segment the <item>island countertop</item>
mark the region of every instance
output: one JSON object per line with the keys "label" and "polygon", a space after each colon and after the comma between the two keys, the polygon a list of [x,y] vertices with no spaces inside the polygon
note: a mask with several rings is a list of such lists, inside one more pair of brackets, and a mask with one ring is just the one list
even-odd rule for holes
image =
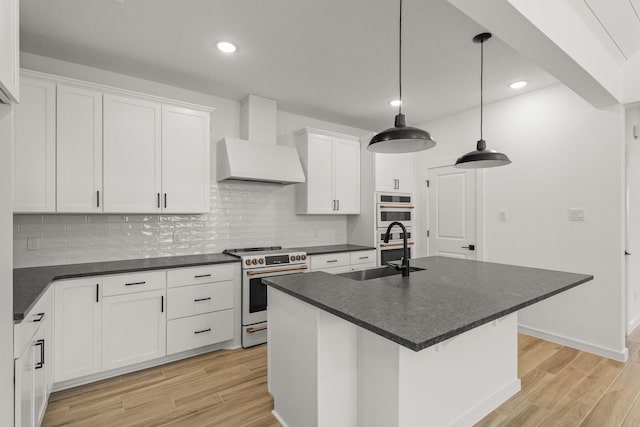
{"label": "island countertop", "polygon": [[445,257],[428,257],[411,260],[411,265],[427,270],[411,272],[408,278],[397,275],[363,281],[359,281],[322,272],[270,277],[262,280],[272,287],[415,351],[421,350],[567,290],[593,279],[592,275],[580,274],[477,261],[463,260]]}

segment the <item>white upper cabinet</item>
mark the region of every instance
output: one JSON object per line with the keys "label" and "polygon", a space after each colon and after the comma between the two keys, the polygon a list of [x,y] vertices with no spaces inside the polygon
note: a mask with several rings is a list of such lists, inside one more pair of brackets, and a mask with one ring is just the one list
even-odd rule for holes
{"label": "white upper cabinet", "polygon": [[413,153],[397,154],[375,153],[375,187],[376,191],[381,192],[413,193],[415,189],[415,158]]}
{"label": "white upper cabinet", "polygon": [[102,127],[102,92],[58,85],[57,92],[57,212],[102,212]]}
{"label": "white upper cabinet", "polygon": [[357,137],[330,132],[307,128],[297,133],[298,141],[298,150],[306,176],[306,182],[302,184],[297,184],[297,214],[360,214],[360,143]]}
{"label": "white upper cabinet", "polygon": [[188,109],[175,106],[163,105],[162,110],[162,181],[163,201],[162,208],[164,212],[172,213],[189,212],[206,212],[210,210],[210,166],[210,114],[206,112]]}
{"label": "white upper cabinet", "polygon": [[0,0],[0,58],[3,58],[0,62],[0,99],[4,102],[12,103],[20,101],[20,81],[19,58],[19,0]]}
{"label": "white upper cabinet", "polygon": [[49,81],[22,78],[22,99],[20,103],[15,105],[14,192],[14,212],[55,212],[56,158],[56,137],[55,133],[56,125],[56,84]]}
{"label": "white upper cabinet", "polygon": [[[115,213],[145,213],[160,212],[163,202],[161,194],[161,104],[141,99],[104,94],[104,118],[103,165],[104,211]],[[183,191],[191,191],[188,187]]]}

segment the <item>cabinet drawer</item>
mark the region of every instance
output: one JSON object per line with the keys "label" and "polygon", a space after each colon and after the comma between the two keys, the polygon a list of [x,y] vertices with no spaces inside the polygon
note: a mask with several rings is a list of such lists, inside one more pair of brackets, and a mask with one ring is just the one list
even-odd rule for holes
{"label": "cabinet drawer", "polygon": [[234,309],[222,311],[167,321],[167,354],[172,354],[233,339],[234,335]]}
{"label": "cabinet drawer", "polygon": [[32,338],[40,326],[53,317],[52,297],[53,291],[53,286],[50,286],[48,290],[40,298],[31,310],[27,313],[22,321],[14,326],[14,357],[18,357],[22,354],[24,349],[30,344]]}
{"label": "cabinet drawer", "polygon": [[233,281],[226,281],[224,282],[211,283],[174,288],[168,290],[167,313],[169,319],[174,319],[233,308],[234,299],[233,292]]}
{"label": "cabinet drawer", "polygon": [[357,264],[368,264],[373,262],[375,265],[376,259],[376,250],[368,250],[366,251],[359,251],[350,253],[350,263],[353,267]]}
{"label": "cabinet drawer", "polygon": [[106,276],[103,279],[102,296],[110,296],[134,293],[153,290],[164,290],[166,287],[166,275],[165,271],[155,271],[151,272],[136,273],[120,275]]}
{"label": "cabinet drawer", "polygon": [[331,268],[342,266],[350,266],[350,254],[347,252],[344,253],[340,253],[317,255],[313,255],[311,258],[311,267],[312,271],[317,271],[318,269]]}
{"label": "cabinet drawer", "polygon": [[229,263],[220,265],[211,265],[199,267],[172,269],[167,271],[167,283],[169,288],[214,282],[233,280],[234,274],[234,269],[238,268],[238,263]]}

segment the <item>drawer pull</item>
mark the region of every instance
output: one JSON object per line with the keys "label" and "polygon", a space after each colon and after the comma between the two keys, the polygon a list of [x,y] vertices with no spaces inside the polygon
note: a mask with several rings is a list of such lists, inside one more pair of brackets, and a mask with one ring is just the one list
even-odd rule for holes
{"label": "drawer pull", "polygon": [[200,275],[195,275],[194,278],[198,278],[211,277],[211,274],[204,274]]}
{"label": "drawer pull", "polygon": [[129,283],[125,283],[125,286],[142,285],[146,284],[146,281],[143,281],[139,282],[135,282]]}
{"label": "drawer pull", "polygon": [[338,260],[336,259],[332,260],[328,260],[325,262],[330,263],[338,262]]}
{"label": "drawer pull", "polygon": [[35,369],[40,369],[44,367],[45,359],[44,361],[45,355],[45,340],[43,339],[38,339],[35,344],[36,346],[40,346],[40,361],[35,364]]}
{"label": "drawer pull", "polygon": [[205,297],[207,298],[202,298],[194,299],[194,302],[198,302],[211,300],[211,297]]}
{"label": "drawer pull", "polygon": [[366,256],[362,256],[364,257],[359,257],[359,259],[367,259],[370,257]]}
{"label": "drawer pull", "polygon": [[207,329],[200,330],[198,331],[194,331],[194,334],[199,334],[209,332],[211,331],[211,328],[207,328]]}
{"label": "drawer pull", "polygon": [[260,327],[252,327],[247,329],[247,332],[250,333],[256,333],[262,331],[267,330],[268,327],[267,326],[264,326]]}
{"label": "drawer pull", "polygon": [[35,315],[40,316],[38,318],[33,320],[33,322],[41,322],[45,316],[45,313],[38,313]]}

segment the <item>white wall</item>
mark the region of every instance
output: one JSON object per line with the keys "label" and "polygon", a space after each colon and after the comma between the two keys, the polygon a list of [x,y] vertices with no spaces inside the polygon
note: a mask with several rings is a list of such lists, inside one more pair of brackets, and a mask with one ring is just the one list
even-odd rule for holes
{"label": "white wall", "polygon": [[[280,245],[285,246],[338,244],[347,242],[346,216],[295,215],[295,186],[228,181],[221,183],[215,182],[215,145],[212,145],[212,159],[211,212],[203,215],[15,215],[14,266],[19,267],[163,256],[219,252],[226,248],[262,245]],[[24,68],[209,106],[214,107],[212,140],[216,142],[226,136],[239,137],[240,102],[183,89],[133,77],[22,52],[21,62]],[[295,146],[294,132],[306,126],[314,127],[359,136],[370,133],[363,130],[280,111],[277,115],[277,144]],[[41,249],[27,251],[26,240],[31,237],[41,238]]]}
{"label": "white wall", "polygon": [[13,198],[12,189],[12,124],[11,107],[0,103],[0,241],[0,341],[1,345],[0,358],[0,425],[9,426],[13,424],[13,306],[12,237],[12,202]]}
{"label": "white wall", "polygon": [[[624,112],[621,106],[597,110],[565,87],[557,85],[489,105],[485,109],[485,137],[488,147],[508,154],[513,163],[506,167],[484,170],[484,177],[484,252],[486,261],[593,274],[595,280],[521,311],[520,325],[557,340],[617,358],[624,357],[624,187]],[[475,109],[422,125],[439,141],[437,148],[418,154],[418,193],[422,194],[429,167],[453,163],[458,156],[473,149],[479,136],[479,111]],[[569,222],[568,208],[586,208],[586,222]],[[508,210],[509,222],[498,222],[499,209]],[[425,227],[425,217],[421,214],[419,227]],[[422,212],[426,212],[426,201],[422,200]],[[421,228],[417,236],[425,236]]]}
{"label": "white wall", "polygon": [[626,110],[626,121],[627,167],[628,193],[628,200],[629,204],[628,211],[627,248],[631,255],[626,257],[627,265],[627,334],[640,324],[640,167],[640,139],[633,139],[633,125],[637,126],[640,133],[640,106]]}

